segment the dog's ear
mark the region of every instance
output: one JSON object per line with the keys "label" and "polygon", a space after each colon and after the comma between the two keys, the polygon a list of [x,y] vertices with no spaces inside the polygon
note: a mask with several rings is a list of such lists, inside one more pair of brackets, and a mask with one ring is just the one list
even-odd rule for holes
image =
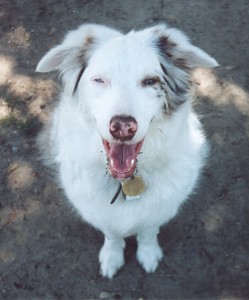
{"label": "dog's ear", "polygon": [[58,70],[64,73],[66,69],[71,69],[85,64],[91,53],[98,44],[101,44],[110,39],[118,36],[121,33],[108,27],[92,24],[87,24],[81,26],[77,29],[68,33],[68,34],[64,40],[61,44],[53,48],[47,53],[43,57],[38,64],[36,70],[38,72],[49,72],[54,70]]}
{"label": "dog's ear", "polygon": [[156,47],[159,54],[167,60],[173,62],[174,65],[184,69],[191,69],[199,67],[213,68],[219,66],[216,60],[208,54],[199,48],[191,44],[189,40],[180,30],[173,28],[168,28],[164,25],[160,25],[152,28],[154,44]]}
{"label": "dog's ear", "polygon": [[43,73],[52,71],[57,70],[61,70],[63,69],[63,65],[65,65],[65,60],[70,56],[75,56],[75,54],[81,49],[70,48],[66,48],[62,45],[60,45],[53,48],[48,52],[44,55],[37,65],[36,72],[40,72]]}

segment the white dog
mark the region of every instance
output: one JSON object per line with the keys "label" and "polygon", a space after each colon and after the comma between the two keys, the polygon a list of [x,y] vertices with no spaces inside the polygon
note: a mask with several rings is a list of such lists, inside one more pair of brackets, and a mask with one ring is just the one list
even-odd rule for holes
{"label": "white dog", "polygon": [[132,31],[127,34],[100,25],[86,24],[68,34],[62,43],[51,50],[42,58],[37,67],[37,71],[44,72],[58,70],[62,75],[64,86],[60,101],[53,115],[52,124],[43,136],[43,148],[50,148],[50,160],[57,166],[61,184],[68,198],[86,221],[104,233],[105,241],[99,256],[102,275],[111,278],[124,263],[124,238],[134,235],[138,238],[137,259],[147,272],[154,272],[163,255],[157,240],[158,228],[175,216],[180,206],[187,198],[195,186],[206,155],[206,142],[199,122],[191,107],[191,71],[198,66],[212,68],[218,65],[216,61],[202,50],[192,45],[184,34],[176,29],[169,29],[163,24],[140,31]]}

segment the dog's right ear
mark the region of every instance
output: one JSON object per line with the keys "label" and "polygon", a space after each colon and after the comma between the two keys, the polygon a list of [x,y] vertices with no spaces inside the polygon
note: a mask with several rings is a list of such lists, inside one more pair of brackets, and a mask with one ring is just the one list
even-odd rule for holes
{"label": "dog's right ear", "polygon": [[82,65],[87,63],[91,53],[97,45],[116,37],[120,35],[121,33],[113,29],[107,27],[94,24],[87,24],[81,26],[77,29],[68,33],[66,37],[63,42],[59,45],[53,48],[45,54],[38,64],[36,70],[38,72],[48,72],[58,70],[63,73],[68,69],[77,68]]}

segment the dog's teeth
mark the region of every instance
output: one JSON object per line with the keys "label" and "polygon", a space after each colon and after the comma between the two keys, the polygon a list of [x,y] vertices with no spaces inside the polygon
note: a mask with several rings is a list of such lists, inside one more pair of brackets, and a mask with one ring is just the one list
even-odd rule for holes
{"label": "dog's teeth", "polygon": [[114,167],[114,162],[112,158],[110,162],[112,167]]}
{"label": "dog's teeth", "polygon": [[133,166],[135,162],[135,160],[133,158],[131,161],[131,166]]}

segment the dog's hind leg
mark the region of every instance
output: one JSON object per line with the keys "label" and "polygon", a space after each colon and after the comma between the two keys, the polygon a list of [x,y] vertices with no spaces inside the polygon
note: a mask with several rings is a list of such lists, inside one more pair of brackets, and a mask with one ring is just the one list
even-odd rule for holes
{"label": "dog's hind leg", "polygon": [[105,277],[112,278],[123,265],[124,263],[124,252],[125,242],[123,238],[111,236],[105,236],[105,240],[99,255],[99,259],[101,267],[101,274]]}
{"label": "dog's hind leg", "polygon": [[161,260],[163,256],[163,252],[158,243],[157,237],[158,231],[159,233],[159,228],[146,228],[148,229],[141,230],[137,235],[138,248],[137,251],[137,258],[140,263],[146,271],[147,272],[154,272],[156,269],[160,260]]}

